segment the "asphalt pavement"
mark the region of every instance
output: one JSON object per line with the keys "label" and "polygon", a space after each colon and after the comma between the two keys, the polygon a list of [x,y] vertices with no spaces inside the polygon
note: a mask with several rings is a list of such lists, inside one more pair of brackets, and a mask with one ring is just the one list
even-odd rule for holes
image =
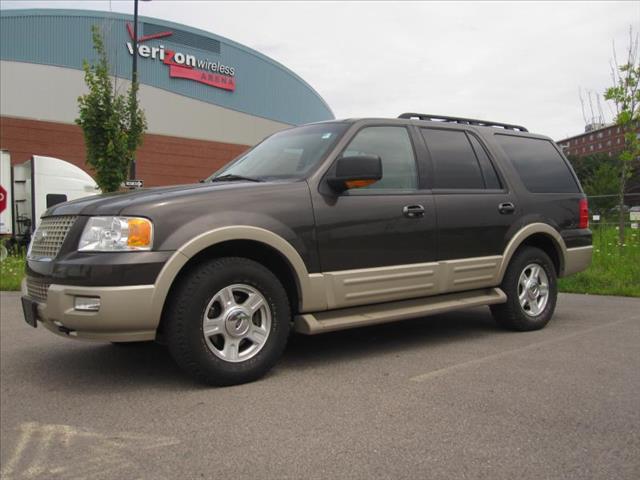
{"label": "asphalt pavement", "polygon": [[278,366],[260,382],[229,388],[207,388],[193,383],[174,363],[165,348],[154,343],[125,347],[60,338],[40,327],[34,330],[23,322],[17,293],[0,293],[0,478],[5,479],[352,479],[640,479],[640,299],[561,294],[555,317],[545,330],[526,333],[501,332],[493,323],[488,308],[479,308],[397,323],[312,337],[294,336]]}

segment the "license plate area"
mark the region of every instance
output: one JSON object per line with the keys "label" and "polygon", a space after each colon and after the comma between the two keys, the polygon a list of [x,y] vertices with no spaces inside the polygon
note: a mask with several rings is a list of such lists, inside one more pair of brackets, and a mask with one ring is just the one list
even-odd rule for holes
{"label": "license plate area", "polygon": [[37,329],[38,311],[38,303],[31,299],[27,297],[21,297],[22,304],[24,317],[27,324]]}

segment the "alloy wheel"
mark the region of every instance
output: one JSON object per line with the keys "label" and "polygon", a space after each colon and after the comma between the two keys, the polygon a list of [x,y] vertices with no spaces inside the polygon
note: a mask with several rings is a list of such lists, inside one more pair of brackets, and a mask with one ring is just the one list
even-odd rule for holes
{"label": "alloy wheel", "polygon": [[224,361],[236,363],[245,361],[255,356],[265,345],[270,333],[272,316],[269,305],[262,293],[252,286],[244,284],[233,284],[222,289],[215,294],[209,302],[205,310],[202,323],[202,331],[207,346],[212,353]]}
{"label": "alloy wheel", "polygon": [[549,299],[549,280],[545,270],[542,266],[536,263],[531,263],[524,268],[519,277],[518,288],[518,296],[520,305],[525,314],[532,316],[538,316],[544,311]]}

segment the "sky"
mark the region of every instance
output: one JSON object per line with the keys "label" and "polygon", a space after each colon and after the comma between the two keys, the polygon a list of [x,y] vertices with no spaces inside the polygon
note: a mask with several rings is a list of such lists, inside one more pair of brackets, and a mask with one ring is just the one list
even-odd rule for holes
{"label": "sky", "polygon": [[[139,14],[181,23],[221,35],[259,51],[285,65],[306,80],[328,103],[337,118],[362,117],[395,117],[405,111],[477,118],[524,125],[531,131],[547,135],[557,140],[582,132],[585,124],[580,101],[580,90],[585,101],[587,121],[592,118],[587,92],[592,92],[594,115],[599,116],[596,99],[611,83],[610,63],[614,44],[620,59],[629,42],[629,28],[640,31],[640,1],[616,2],[398,2],[226,2],[153,0],[139,2]],[[1,0],[0,8],[74,8],[133,13],[133,1],[9,1]],[[606,121],[612,121],[612,109],[602,100],[602,108]]]}

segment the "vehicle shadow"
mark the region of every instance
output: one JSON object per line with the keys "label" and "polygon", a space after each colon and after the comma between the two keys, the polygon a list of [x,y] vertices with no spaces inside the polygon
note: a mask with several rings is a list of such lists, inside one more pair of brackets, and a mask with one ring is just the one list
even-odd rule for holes
{"label": "vehicle shadow", "polygon": [[55,348],[41,349],[29,354],[27,361],[20,368],[28,369],[28,379],[41,382],[46,389],[62,389],[76,390],[80,393],[89,393],[116,392],[151,389],[172,390],[197,389],[201,387],[184,374],[171,357],[167,348],[154,342],[139,343],[125,346],[106,343],[75,342],[71,345],[67,339],[64,344],[56,343]]}
{"label": "vehicle shadow", "polygon": [[363,357],[408,352],[448,343],[468,341],[482,336],[500,334],[501,330],[496,326],[488,308],[482,307],[390,323],[311,336],[296,334],[292,335],[284,358],[287,368],[305,367],[353,360]]}
{"label": "vehicle shadow", "polygon": [[[200,390],[207,387],[198,384],[185,375],[171,357],[166,347],[152,342],[125,346],[99,343],[70,343],[57,342],[49,348],[33,350],[17,368],[24,371],[23,378],[40,383],[47,389],[63,388],[84,393],[116,392],[155,389],[166,391]],[[267,377],[278,377],[291,369],[296,370],[357,360],[365,357],[409,352],[447,343],[468,341],[487,335],[495,335],[499,332],[487,308],[471,309],[381,325],[342,331],[313,336],[293,334],[279,367]]]}

